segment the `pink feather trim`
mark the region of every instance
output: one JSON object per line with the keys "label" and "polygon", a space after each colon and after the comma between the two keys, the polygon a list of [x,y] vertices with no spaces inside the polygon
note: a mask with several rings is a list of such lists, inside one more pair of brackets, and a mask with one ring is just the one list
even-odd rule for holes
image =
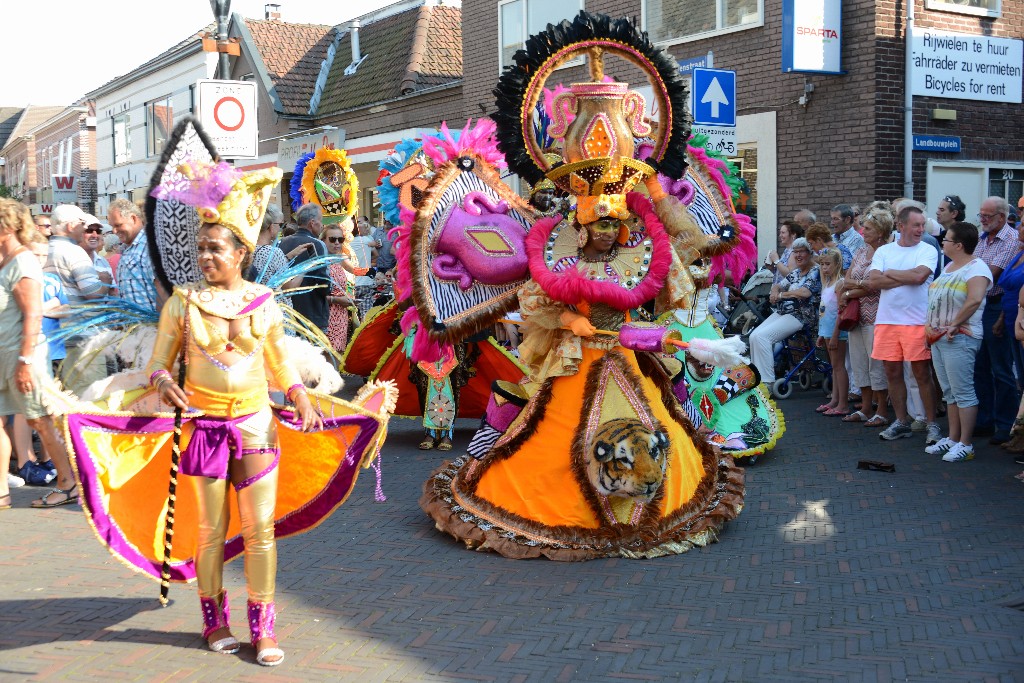
{"label": "pink feather trim", "polygon": [[630,192],[627,196],[627,208],[641,220],[652,239],[654,247],[649,271],[643,281],[635,289],[627,290],[614,283],[589,280],[573,267],[557,274],[548,269],[543,256],[544,246],[548,236],[562,218],[558,216],[538,220],[527,235],[526,244],[531,276],[552,299],[571,305],[576,305],[583,301],[606,304],[620,310],[635,308],[656,297],[664,286],[671,264],[671,245],[667,234],[650,201],[640,193]]}
{"label": "pink feather trim", "polygon": [[753,270],[757,255],[755,236],[756,230],[749,217],[736,211],[733,205],[731,191],[724,177],[728,170],[728,166],[724,161],[710,157],[703,147],[688,146],[688,153],[698,162],[697,167],[702,169],[713,182],[727,202],[726,209],[738,229],[737,246],[725,255],[712,256],[709,277],[713,282],[715,276],[729,270],[737,283],[748,272]]}
{"label": "pink feather trim", "polygon": [[457,141],[451,133],[445,121],[441,125],[439,137],[431,136],[423,136],[423,150],[435,164],[435,168],[466,154],[473,153],[491,165],[499,167],[506,167],[504,156],[498,149],[495,135],[496,127],[491,119],[479,119],[474,127],[470,118],[460,133]]}
{"label": "pink feather trim", "polygon": [[413,334],[413,343],[411,357],[412,362],[436,362],[442,360],[448,360],[454,355],[454,348],[449,344],[438,342],[430,338],[427,327],[421,320],[416,307],[411,307],[406,310],[401,319],[400,324],[402,330],[405,335]]}
{"label": "pink feather trim", "polygon": [[415,213],[406,207],[400,205],[400,223],[389,232],[389,238],[393,238],[393,250],[397,263],[397,275],[394,286],[397,301],[404,301],[412,297],[412,279],[409,240],[411,232],[411,227],[415,220]]}

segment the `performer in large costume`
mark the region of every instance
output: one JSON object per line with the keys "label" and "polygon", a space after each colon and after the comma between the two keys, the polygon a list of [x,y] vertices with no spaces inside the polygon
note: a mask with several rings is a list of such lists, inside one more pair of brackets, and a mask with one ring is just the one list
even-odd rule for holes
{"label": "performer in large costume", "polygon": [[[479,334],[455,334],[435,348],[427,349],[425,330],[435,322],[433,315],[419,316],[413,301],[469,301],[478,292],[470,277],[461,270],[451,250],[486,250],[485,228],[501,198],[488,194],[483,184],[468,202],[452,203],[438,192],[426,195],[422,191],[440,168],[470,153],[500,166],[504,163],[493,138],[493,123],[484,121],[452,133],[444,123],[439,133],[425,136],[421,141],[403,140],[381,164],[380,193],[382,212],[396,226],[394,250],[397,260],[396,301],[381,309],[371,310],[351,340],[344,359],[345,371],[378,380],[396,381],[400,396],[395,415],[422,418],[425,434],[418,448],[451,451],[456,417],[480,419],[485,411],[492,383],[497,380],[515,384],[524,377],[524,367],[486,332]],[[534,220],[531,210],[515,196],[519,230]],[[456,231],[455,226],[475,226],[468,233]],[[415,221],[420,209],[431,220]]]}
{"label": "performer in large costume", "polygon": [[[546,557],[563,561],[610,556],[654,557],[713,542],[719,529],[742,509],[743,475],[730,456],[704,441],[686,416],[673,390],[681,383],[681,365],[673,356],[679,335],[659,326],[634,323],[636,310],[653,300],[659,313],[685,308],[695,287],[671,240],[681,226],[663,224],[688,210],[658,186],[655,171],[679,179],[686,168],[685,90],[673,62],[630,22],[582,12],[574,19],[530,38],[503,75],[496,91],[499,146],[513,171],[532,184],[544,175],[577,199],[573,219],[558,216],[536,220],[523,242],[530,278],[518,287],[518,302],[526,327],[519,355],[530,367],[528,383],[496,387],[483,424],[466,456],[445,464],[426,482],[421,505],[439,527],[472,548],[494,550],[510,558]],[[554,98],[550,135],[561,142],[561,160],[552,166],[531,134],[532,118],[546,80],[557,67],[581,55],[588,56],[592,81],[574,84]],[[661,115],[655,132],[644,119],[644,99],[626,85],[603,77],[606,58],[622,57],[647,73]],[[512,271],[513,258],[505,254],[488,269],[469,269],[487,276]],[[653,134],[652,152],[641,161],[634,158],[635,139]],[[630,190],[643,179],[655,202]],[[457,160],[464,172],[479,166],[479,159]],[[447,334],[444,328],[431,330],[436,339]],[[434,182],[426,194],[444,191]],[[520,245],[510,242],[507,252],[518,252]]]}
{"label": "performer in large costume", "polygon": [[[148,366],[151,388],[116,392],[92,404],[78,405],[66,419],[66,437],[82,490],[82,500],[97,535],[116,556],[131,567],[166,582],[197,580],[206,642],[212,651],[234,653],[241,647],[228,628],[229,606],[222,578],[224,561],[244,554],[248,593],[247,620],[258,664],[277,666],[285,657],[275,638],[276,539],[315,527],[349,496],[361,466],[368,466],[383,442],[395,392],[390,386],[368,385],[352,403],[307,391],[289,358],[284,332],[284,317],[270,289],[241,278],[256,241],[270,192],[282,176],[277,168],[242,174],[210,154],[202,159],[203,144],[173,149],[184,138],[205,141],[196,122],[188,118],[180,124],[154,177],[153,199],[158,205],[153,229],[177,234],[178,242],[194,243],[196,252],[165,250],[161,270],[166,275],[198,269],[202,276],[194,282],[174,282],[173,293],[161,311],[155,347]],[[270,391],[277,392],[295,407],[273,404]],[[178,410],[173,417],[153,402],[156,397]],[[167,486],[167,471],[173,474],[166,499],[153,493]],[[176,485],[179,470],[187,485]]]}

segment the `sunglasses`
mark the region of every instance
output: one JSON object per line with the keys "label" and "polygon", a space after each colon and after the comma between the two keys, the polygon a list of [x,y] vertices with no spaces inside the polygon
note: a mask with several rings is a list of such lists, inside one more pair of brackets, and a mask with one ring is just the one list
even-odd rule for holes
{"label": "sunglasses", "polygon": [[343,237],[328,237],[327,240],[330,243],[338,244],[343,243],[344,239]]}
{"label": "sunglasses", "polygon": [[101,227],[97,226],[88,227],[83,231],[88,234],[98,234],[96,235],[102,234],[103,230]]}

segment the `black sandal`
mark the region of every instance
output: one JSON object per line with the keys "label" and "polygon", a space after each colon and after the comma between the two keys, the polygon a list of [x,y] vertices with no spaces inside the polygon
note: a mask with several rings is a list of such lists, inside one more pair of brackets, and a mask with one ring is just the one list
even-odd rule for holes
{"label": "black sandal", "polygon": [[[32,502],[31,507],[39,509],[44,508],[52,508],[78,502],[79,495],[71,496],[71,494],[77,487],[77,483],[72,485],[69,489],[64,490],[56,487],[52,489],[40,499]],[[48,497],[53,493],[62,494],[64,498],[52,503],[47,501]]]}

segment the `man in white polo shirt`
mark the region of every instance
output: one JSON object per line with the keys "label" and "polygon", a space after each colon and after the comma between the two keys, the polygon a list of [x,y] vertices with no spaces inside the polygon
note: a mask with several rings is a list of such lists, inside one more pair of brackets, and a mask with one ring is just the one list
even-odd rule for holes
{"label": "man in white polo shirt", "polygon": [[925,231],[925,215],[917,206],[905,206],[899,211],[898,220],[900,236],[898,241],[879,247],[874,254],[869,271],[869,287],[880,290],[872,358],[883,361],[889,388],[889,395],[897,419],[879,435],[881,439],[892,440],[911,437],[913,433],[907,407],[907,388],[903,373],[903,362],[908,361],[918,384],[927,420],[927,443],[937,442],[941,435],[935,420],[936,409],[930,365],[931,355],[925,336],[929,284],[933,279],[938,257],[933,247],[921,241]]}

